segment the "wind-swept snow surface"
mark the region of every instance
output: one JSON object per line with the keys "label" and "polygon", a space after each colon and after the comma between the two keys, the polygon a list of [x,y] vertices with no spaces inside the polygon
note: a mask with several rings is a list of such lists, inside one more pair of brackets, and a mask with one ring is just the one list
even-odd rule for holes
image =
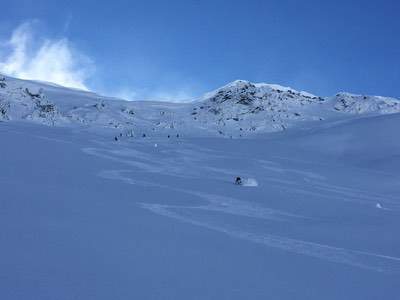
{"label": "wind-swept snow surface", "polygon": [[[0,123],[1,156],[0,181],[0,299],[291,299],[397,299],[400,294],[400,240],[397,235],[400,224],[400,142],[398,138],[400,114],[369,113],[361,115],[334,110],[335,100],[320,100],[312,95],[299,93],[309,115],[324,115],[326,119],[293,124],[291,129],[225,138],[213,133],[214,117],[210,117],[205,128],[183,125],[173,116],[188,113],[190,119],[193,108],[208,103],[212,107],[221,107],[225,115],[225,101],[242,101],[241,91],[220,104],[218,93],[192,103],[193,107],[155,103],[99,102],[94,94],[65,90],[59,99],[60,88],[36,90],[32,87],[27,90],[14,90],[13,98],[8,94],[7,119]],[[133,136],[119,134],[122,130],[109,124],[129,118],[134,107]],[[176,127],[143,132],[162,120]],[[247,83],[237,82],[233,86],[249,85],[242,93],[252,93],[254,88]],[[241,176],[246,186],[234,185],[236,176]],[[276,86],[262,86],[264,90],[280,89]],[[236,126],[229,126],[230,133],[236,133]],[[246,124],[256,119],[246,116]],[[206,116],[199,112],[199,123]],[[124,106],[128,111],[117,111]],[[54,104],[54,110],[45,107]]]}

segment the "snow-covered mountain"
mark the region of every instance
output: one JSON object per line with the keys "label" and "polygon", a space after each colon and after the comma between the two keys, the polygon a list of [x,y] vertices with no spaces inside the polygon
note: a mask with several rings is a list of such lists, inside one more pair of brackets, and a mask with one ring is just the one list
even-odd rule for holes
{"label": "snow-covered mountain", "polygon": [[268,132],[281,131],[307,123],[334,119],[349,118],[355,115],[387,114],[400,112],[400,100],[391,98],[340,93],[332,97],[323,97],[277,85],[265,84],[256,84],[242,80],[238,80],[205,95],[191,102],[182,104],[159,102],[126,101],[102,96],[93,93],[65,88],[51,84],[20,80],[0,75],[0,120],[5,121],[13,120],[17,121],[21,120],[57,126],[69,126],[78,125],[92,129],[105,128],[113,129],[117,135],[128,136],[163,136],[185,134],[201,136],[213,135],[229,137],[239,137]]}
{"label": "snow-covered mountain", "polygon": [[356,95],[348,93],[338,93],[334,98],[334,109],[338,111],[354,114],[363,114],[374,113],[387,114],[396,113],[400,111],[400,101],[397,99],[386,97],[376,96]]}
{"label": "snow-covered mountain", "polygon": [[[333,300],[398,299],[400,294],[400,240],[397,235],[400,224],[400,178],[399,99],[342,94],[331,97],[321,97],[279,86],[236,81],[189,103],[129,102],[53,85],[4,77],[0,79],[0,247],[0,299],[80,300],[139,299],[204,299],[255,300],[276,299]],[[237,175],[242,178],[243,185],[234,184]]]}

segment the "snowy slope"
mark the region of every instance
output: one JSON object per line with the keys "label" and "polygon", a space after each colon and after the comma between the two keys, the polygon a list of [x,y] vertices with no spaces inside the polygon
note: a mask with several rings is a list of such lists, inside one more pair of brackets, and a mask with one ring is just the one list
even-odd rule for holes
{"label": "snowy slope", "polygon": [[[129,102],[44,83],[25,81],[6,77],[0,80],[0,191],[0,299],[81,300],[100,299],[288,299],[323,300],[336,299],[397,299],[400,294],[400,240],[397,235],[400,224],[400,141],[397,134],[400,124],[399,99],[341,94],[327,98],[276,85],[236,81],[189,103]],[[245,186],[233,185],[236,176],[242,176]]]}
{"label": "snowy slope", "polygon": [[113,137],[172,136],[176,135],[241,137],[268,132],[275,132],[310,124],[317,127],[320,122],[347,118],[400,112],[400,101],[392,98],[369,96],[360,96],[342,93],[332,97],[325,98],[278,85],[256,84],[241,80],[233,82],[192,102],[182,104],[138,101],[132,102],[99,96],[93,93],[69,89],[45,83],[26,81],[0,76],[0,120],[26,121],[58,126],[70,126],[95,130],[109,129],[109,135]]}
{"label": "snowy slope", "polygon": [[[117,143],[110,140],[107,131],[92,132],[83,127],[42,126],[31,122],[0,122],[0,155],[3,159],[0,170],[0,299],[20,299],[62,300],[77,299],[283,299],[327,300],[334,299],[397,299],[400,292],[400,240],[397,235],[400,224],[400,141],[397,137],[400,123],[400,113],[363,118],[326,121],[317,127],[301,128],[262,135],[249,139],[226,139],[211,137],[183,137],[179,139],[167,139],[161,136],[143,139],[123,139]],[[241,176],[253,184],[242,187],[233,184],[234,176]]]}

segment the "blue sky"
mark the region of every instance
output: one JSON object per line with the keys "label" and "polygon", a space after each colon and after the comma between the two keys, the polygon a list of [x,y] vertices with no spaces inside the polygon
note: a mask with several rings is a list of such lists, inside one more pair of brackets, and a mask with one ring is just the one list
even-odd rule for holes
{"label": "blue sky", "polygon": [[344,91],[400,97],[400,3],[388,0],[316,1],[267,0],[233,1],[209,0],[197,1],[121,1],[86,1],[14,0],[1,7],[0,30],[0,72],[5,71],[19,77],[56,81],[60,83],[133,99],[183,99],[199,95],[236,79],[282,84],[321,95],[331,95],[339,91]]}

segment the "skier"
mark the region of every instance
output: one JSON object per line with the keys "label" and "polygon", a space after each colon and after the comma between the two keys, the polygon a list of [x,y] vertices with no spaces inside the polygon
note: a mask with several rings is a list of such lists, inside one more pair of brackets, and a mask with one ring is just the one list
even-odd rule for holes
{"label": "skier", "polygon": [[243,183],[241,177],[236,177],[235,184],[238,185],[242,185]]}

